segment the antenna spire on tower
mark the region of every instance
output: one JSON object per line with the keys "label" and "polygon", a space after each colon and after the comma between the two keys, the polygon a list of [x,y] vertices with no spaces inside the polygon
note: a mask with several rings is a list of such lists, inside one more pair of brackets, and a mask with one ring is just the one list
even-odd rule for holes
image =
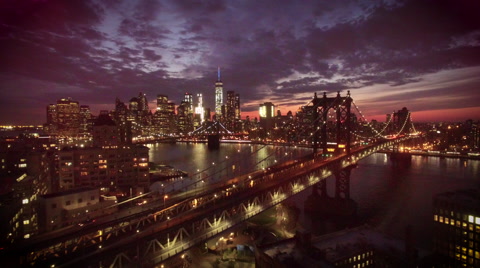
{"label": "antenna spire on tower", "polygon": [[220,74],[220,67],[218,67],[217,73],[218,77],[218,81],[222,81],[220,79],[221,72]]}

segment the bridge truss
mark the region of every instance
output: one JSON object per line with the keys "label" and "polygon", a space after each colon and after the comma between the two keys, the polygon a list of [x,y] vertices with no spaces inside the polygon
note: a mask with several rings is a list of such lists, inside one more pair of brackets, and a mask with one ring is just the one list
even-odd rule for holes
{"label": "bridge truss", "polygon": [[[135,242],[125,239],[110,246],[105,246],[105,250],[96,250],[77,259],[73,259],[58,267],[73,267],[78,264],[85,265],[85,259],[89,260],[88,264],[93,265],[115,267],[133,267],[140,264],[149,265],[157,264],[215,236],[220,233],[254,216],[294,195],[299,193],[333,175],[343,176],[343,183],[349,180],[349,176],[345,173],[338,175],[343,170],[355,165],[357,161],[379,150],[386,148],[409,138],[391,140],[354,150],[349,155],[345,154],[326,160],[318,155],[310,155],[292,163],[286,163],[273,166],[268,170],[249,174],[230,180],[225,184],[199,197],[193,197],[181,203],[150,215],[137,223],[134,229],[152,223],[151,227],[147,227],[136,235]],[[339,192],[345,193],[344,198],[349,198],[345,188],[349,186],[340,182],[337,186]],[[112,259],[107,260],[104,255],[109,252],[118,252]],[[99,236],[96,243],[91,242],[97,246],[103,241]]]}

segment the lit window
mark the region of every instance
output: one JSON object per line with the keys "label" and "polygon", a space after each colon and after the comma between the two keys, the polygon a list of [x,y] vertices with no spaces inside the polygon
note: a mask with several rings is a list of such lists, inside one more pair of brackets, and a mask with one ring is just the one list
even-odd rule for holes
{"label": "lit window", "polygon": [[434,221],[438,221],[438,216],[436,215],[434,215]]}
{"label": "lit window", "polygon": [[25,163],[21,163],[17,166],[20,168],[26,168],[27,166],[27,164]]}
{"label": "lit window", "polygon": [[479,225],[480,225],[480,217],[475,217],[475,223]]}
{"label": "lit window", "polygon": [[28,225],[30,223],[28,219],[26,220],[24,220],[23,223],[24,225]]}
{"label": "lit window", "polygon": [[468,216],[468,220],[470,223],[474,223],[474,216],[470,215]]}
{"label": "lit window", "polygon": [[29,200],[27,198],[22,200],[22,204],[28,204],[29,202]]}

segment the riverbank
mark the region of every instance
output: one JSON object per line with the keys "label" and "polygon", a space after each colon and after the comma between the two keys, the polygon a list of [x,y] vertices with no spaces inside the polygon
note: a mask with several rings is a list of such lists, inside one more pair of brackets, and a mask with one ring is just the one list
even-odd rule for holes
{"label": "riverbank", "polygon": [[[468,155],[447,153],[437,152],[428,152],[423,151],[417,152],[408,151],[406,152],[400,152],[403,154],[434,157],[447,158],[463,159],[476,160],[480,160],[480,155]],[[390,150],[382,150],[377,152],[382,153],[390,154],[393,152]]]}

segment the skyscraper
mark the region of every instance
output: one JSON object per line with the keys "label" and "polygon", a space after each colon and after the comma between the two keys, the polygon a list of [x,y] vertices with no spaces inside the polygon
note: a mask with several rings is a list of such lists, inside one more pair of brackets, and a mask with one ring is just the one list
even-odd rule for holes
{"label": "skyscraper", "polygon": [[235,110],[235,119],[240,120],[241,118],[240,102],[240,98],[239,94],[235,94],[234,108]]}
{"label": "skyscraper", "polygon": [[184,103],[185,102],[190,104],[188,108],[188,113],[193,113],[194,109],[193,108],[193,95],[190,93],[185,93],[184,99]]}
{"label": "skyscraper", "polygon": [[148,106],[148,102],[145,94],[141,92],[140,91],[138,98],[138,110],[141,111],[147,111],[149,110]]}
{"label": "skyscraper", "polygon": [[65,99],[61,99],[57,101],[57,123],[58,131],[60,135],[73,135],[78,134],[80,127],[80,106],[78,102],[73,100],[70,97]]}
{"label": "skyscraper", "polygon": [[198,105],[199,106],[195,107],[195,114],[200,116],[200,123],[203,123],[205,120],[205,115],[203,105],[203,98],[201,93],[199,93],[197,94],[198,100]]}
{"label": "skyscraper", "polygon": [[275,111],[274,113],[275,108],[274,104],[270,102],[266,102],[266,103],[260,105],[259,111],[260,121],[260,126],[265,130],[269,130],[273,128],[274,126],[274,117]]}
{"label": "skyscraper", "polygon": [[235,117],[235,92],[233,91],[227,91],[227,98],[226,103],[225,114],[223,119],[226,124],[227,129],[232,130],[234,129]]}
{"label": "skyscraper", "polygon": [[164,95],[157,95],[157,107],[156,111],[154,115],[154,124],[157,129],[159,134],[168,134],[172,133],[174,129],[174,124],[175,110],[174,103],[168,101],[168,96]]}
{"label": "skyscraper", "polygon": [[217,80],[215,84],[215,111],[216,119],[219,121],[222,115],[223,95],[223,82],[221,81],[220,72],[220,68],[218,68],[217,73]]}

